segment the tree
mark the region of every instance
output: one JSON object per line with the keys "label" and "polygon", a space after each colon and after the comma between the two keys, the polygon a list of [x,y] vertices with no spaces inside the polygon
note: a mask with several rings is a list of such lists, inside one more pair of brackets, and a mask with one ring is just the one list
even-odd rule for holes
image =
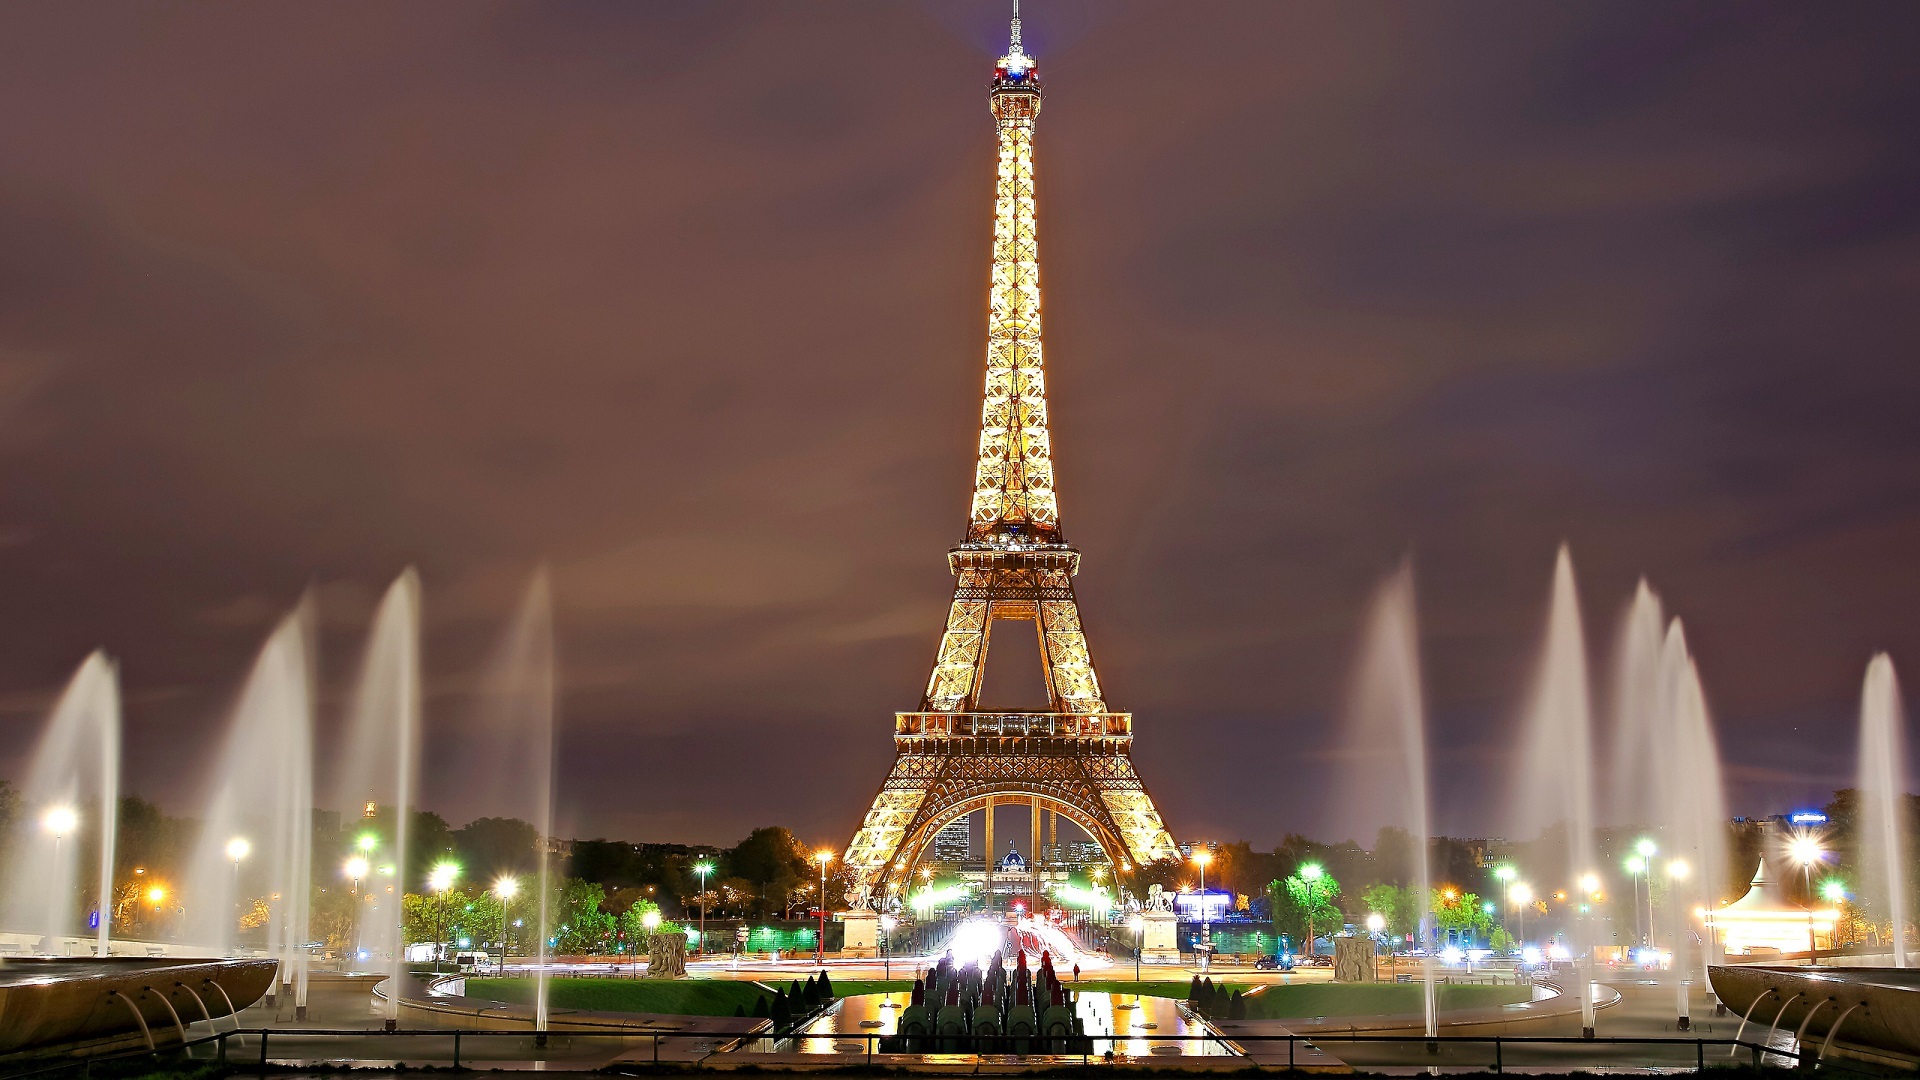
{"label": "tree", "polygon": [[1436,928],[1468,936],[1486,938],[1493,928],[1493,916],[1485,911],[1481,900],[1476,893],[1461,891],[1451,886],[1445,886],[1432,890],[1431,909]]}
{"label": "tree", "polygon": [[601,909],[605,891],[598,883],[568,879],[556,885],[556,896],[549,909],[552,926],[548,934],[554,941],[554,951],[564,954],[582,954],[602,951],[611,943],[616,929],[614,917]]}
{"label": "tree", "polygon": [[811,863],[807,849],[784,827],[764,827],[755,830],[725,855],[727,874],[746,880],[754,887],[760,914],[765,915],[774,903],[783,901],[800,885],[812,880]]}
{"label": "tree", "polygon": [[1341,893],[1338,881],[1319,864],[1310,862],[1302,865],[1296,873],[1281,883],[1280,893],[1296,918],[1305,926],[1305,952],[1312,953],[1316,926],[1338,926],[1342,916],[1332,901]]}
{"label": "tree", "polygon": [[1362,893],[1361,901],[1367,912],[1380,914],[1385,922],[1385,931],[1396,938],[1403,938],[1414,931],[1419,916],[1414,889],[1393,884],[1381,883],[1369,887]]}
{"label": "tree", "polygon": [[537,871],[539,838],[537,830],[527,822],[514,818],[481,817],[452,832],[451,839],[460,860],[472,877],[488,879],[503,874],[526,875]]}

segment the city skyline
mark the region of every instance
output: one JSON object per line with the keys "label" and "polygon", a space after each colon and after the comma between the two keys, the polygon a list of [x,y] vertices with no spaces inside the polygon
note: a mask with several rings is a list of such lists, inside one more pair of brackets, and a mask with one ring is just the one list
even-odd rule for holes
{"label": "city skyline", "polygon": [[[1004,4],[807,6],[749,21],[701,10],[599,9],[562,22],[528,9],[186,12],[146,36],[78,10],[19,10],[0,45],[0,87],[37,106],[0,120],[0,420],[0,586],[13,598],[0,637],[0,776],[16,775],[60,683],[96,645],[123,663],[129,790],[186,814],[259,642],[312,582],[322,630],[322,737],[332,737],[372,607],[390,578],[416,564],[425,580],[430,731],[423,808],[471,817],[473,687],[536,564],[554,567],[562,684],[558,834],[719,843],[771,822],[835,843],[850,834],[937,641],[960,491],[974,460],[991,144],[981,68],[1004,44]],[[1372,838],[1332,805],[1342,696],[1372,585],[1410,551],[1418,574],[1434,728],[1436,833],[1497,835],[1503,809],[1480,796],[1518,728],[1559,542],[1572,544],[1601,699],[1616,619],[1643,572],[1689,628],[1740,814],[1778,813],[1850,784],[1860,677],[1874,649],[1913,660],[1920,450],[1897,403],[1916,388],[1902,282],[1920,266],[1916,160],[1901,132],[1920,81],[1849,79],[1864,64],[1892,72],[1900,34],[1782,11],[1705,8],[1656,28],[1607,11],[1288,11],[1058,2],[1028,5],[1028,40],[1055,80],[1039,185],[1062,485],[1109,697],[1136,717],[1137,752],[1176,839]]]}

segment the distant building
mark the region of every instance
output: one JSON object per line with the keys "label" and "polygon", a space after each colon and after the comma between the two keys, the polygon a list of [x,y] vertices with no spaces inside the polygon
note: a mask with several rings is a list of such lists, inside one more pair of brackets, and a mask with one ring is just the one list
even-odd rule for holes
{"label": "distant building", "polygon": [[1045,861],[1051,866],[1062,866],[1079,869],[1095,865],[1104,865],[1106,859],[1099,844],[1091,839],[1046,845],[1042,848]]}
{"label": "distant building", "polygon": [[957,867],[971,859],[972,836],[971,819],[968,815],[938,830],[934,837],[932,847],[932,860]]}

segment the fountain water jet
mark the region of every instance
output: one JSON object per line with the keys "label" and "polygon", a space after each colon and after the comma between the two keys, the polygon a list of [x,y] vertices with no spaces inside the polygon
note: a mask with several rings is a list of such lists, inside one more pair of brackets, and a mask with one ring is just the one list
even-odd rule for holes
{"label": "fountain water jet", "polygon": [[[1373,598],[1352,694],[1347,746],[1356,750],[1346,791],[1365,792],[1367,807],[1388,812],[1391,819],[1403,823],[1413,841],[1411,873],[1422,937],[1431,925],[1431,885],[1427,837],[1431,836],[1427,776],[1426,723],[1412,563],[1405,562],[1381,583]],[[1423,941],[1423,1006],[1426,1036],[1438,1033],[1432,943]]]}
{"label": "fountain water jet", "polygon": [[[1664,615],[1658,597],[1642,579],[1627,612],[1618,642],[1613,703],[1614,738],[1609,787],[1614,822],[1650,826],[1659,836],[1663,857],[1651,859],[1645,873],[1650,896],[1656,879],[1665,883],[1665,903],[1649,917],[1648,941],[1671,934],[1673,964],[1657,977],[1671,984],[1676,993],[1678,1027],[1690,1028],[1689,993],[1693,968],[1687,957],[1692,912],[1717,905],[1717,884],[1725,877],[1724,799],[1717,748],[1697,670],[1678,618],[1661,628]],[[1702,937],[1700,972],[1712,962],[1710,942]]]}
{"label": "fountain water jet", "polygon": [[[1518,821],[1540,833],[1557,824],[1566,830],[1570,876],[1577,882],[1594,871],[1593,774],[1591,740],[1591,709],[1585,640],[1570,553],[1564,544],[1558,552],[1544,642],[1525,724],[1525,751],[1521,761]],[[1594,1032],[1594,1004],[1591,980],[1593,934],[1586,918],[1575,918],[1573,936],[1578,999],[1581,1005],[1583,1034],[1591,1038]]]}
{"label": "fountain water jet", "polygon": [[1884,896],[1893,928],[1892,941],[1894,967],[1907,967],[1905,932],[1907,905],[1903,854],[1906,850],[1903,806],[1908,780],[1903,711],[1893,664],[1886,653],[1874,655],[1867,670],[1862,692],[1859,773],[1861,825],[1860,860],[1868,880],[1862,884]]}
{"label": "fountain water jet", "polygon": [[[375,615],[355,695],[342,776],[336,784],[336,803],[350,807],[388,805],[395,809],[389,848],[371,867],[365,881],[366,894],[357,902],[356,946],[385,967],[395,988],[405,972],[402,903],[408,859],[408,833],[420,752],[422,702],[421,679],[421,589],[418,574],[410,567],[390,585]],[[399,993],[388,993],[384,997],[387,1027],[397,1026]]]}
{"label": "fountain water jet", "polygon": [[[1660,678],[1663,725],[1667,734],[1666,749],[1654,762],[1660,782],[1654,805],[1672,857],[1665,865],[1670,926],[1674,929],[1672,973],[1676,983],[1679,1028],[1691,1028],[1689,993],[1695,968],[1686,958],[1693,912],[1715,909],[1726,874],[1725,800],[1718,748],[1696,663],[1690,655],[1680,619],[1669,624],[1661,655]],[[1705,977],[1714,960],[1712,939],[1703,922],[1697,970]]]}
{"label": "fountain water jet", "polygon": [[[121,710],[117,666],[103,651],[89,655],[73,675],[52,712],[46,730],[34,752],[21,792],[22,804],[40,823],[50,839],[19,842],[6,872],[5,925],[23,928],[47,943],[47,952],[76,930],[74,899],[78,888],[79,830],[90,826],[94,831],[98,861],[96,950],[99,957],[108,955],[113,901],[112,873],[118,811],[121,735]],[[94,795],[92,811],[83,808],[82,799]]]}
{"label": "fountain water jet", "polygon": [[531,580],[500,648],[491,661],[482,683],[482,708],[456,752],[464,792],[505,816],[519,817],[535,825],[538,847],[535,853],[537,870],[536,1031],[547,1031],[547,969],[551,894],[549,841],[552,836],[554,814],[552,780],[556,717],[556,668],[550,588],[547,572],[542,568]]}
{"label": "fountain water jet", "polygon": [[228,740],[214,772],[215,782],[189,869],[186,895],[206,899],[187,911],[187,940],[226,956],[234,953],[241,912],[241,862],[250,858],[260,868],[251,875],[256,897],[266,897],[267,951],[281,962],[274,989],[292,988],[297,1012],[306,1004],[311,863],[313,670],[311,601],[306,598],[277,626],[257,657],[235,709]]}

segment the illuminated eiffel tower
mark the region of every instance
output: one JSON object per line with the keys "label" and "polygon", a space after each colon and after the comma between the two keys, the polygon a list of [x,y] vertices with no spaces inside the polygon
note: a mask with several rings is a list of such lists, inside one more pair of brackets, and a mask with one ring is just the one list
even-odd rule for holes
{"label": "illuminated eiffel tower", "polygon": [[[1119,873],[1178,852],[1131,760],[1131,715],[1108,710],[1086,642],[1072,584],[1081,554],[1064,541],[1059,525],[1042,361],[1032,142],[1042,94],[1033,58],[1022,51],[1017,0],[1009,50],[997,63],[989,100],[998,128],[998,163],[985,394],[974,492],[966,538],[947,555],[957,582],[939,650],[919,711],[896,713],[896,762],[843,856],[856,885],[884,898],[889,887],[902,887],[940,828],[975,811],[987,810],[987,863],[993,863],[992,811],[996,804],[1032,806],[1032,861],[1040,859],[1042,811],[1065,816],[1098,842]],[[1049,695],[1048,708],[1034,711],[980,711],[987,648],[997,622],[1033,623]]]}

